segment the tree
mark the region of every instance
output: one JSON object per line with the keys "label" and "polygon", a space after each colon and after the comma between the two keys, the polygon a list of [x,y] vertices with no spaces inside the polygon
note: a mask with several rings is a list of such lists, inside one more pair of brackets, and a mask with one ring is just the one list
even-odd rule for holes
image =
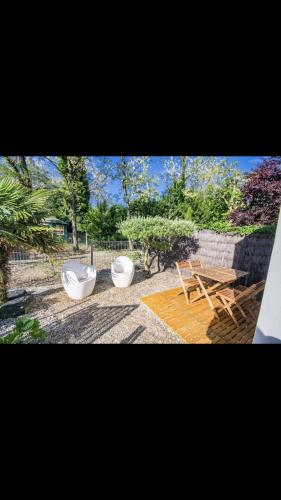
{"label": "tree", "polygon": [[116,240],[120,239],[120,235],[118,232],[118,224],[126,218],[126,211],[125,207],[118,205],[113,205],[109,207],[105,201],[95,207],[90,208],[87,215],[85,219],[85,227],[88,234],[91,239],[99,241],[104,240],[108,240],[112,239]]}
{"label": "tree", "polygon": [[[186,198],[186,203],[192,212],[192,220],[198,224],[204,224],[227,221],[229,214],[234,208],[238,206],[241,201],[240,176],[237,179],[235,171],[232,177],[226,178],[220,186],[210,184],[205,191],[187,190],[185,194]],[[188,211],[186,209],[185,218]]]}
{"label": "tree", "polygon": [[113,172],[112,159],[105,157],[88,157],[86,163],[88,173],[89,181],[89,187],[91,194],[96,202],[97,205],[101,204],[104,201],[110,199],[110,195],[108,192],[108,186],[110,182]]}
{"label": "tree", "polygon": [[20,156],[4,156],[0,164],[0,173],[3,176],[15,177],[24,187],[31,190],[41,188],[48,189],[52,189],[54,181],[47,168],[46,161],[42,157]]}
{"label": "tree", "polygon": [[[228,206],[232,206],[236,202],[239,191],[239,180],[241,176],[240,172],[235,168],[236,162],[229,162],[228,158],[204,157],[193,157],[181,156],[179,157],[172,157],[164,161],[164,177],[168,184],[168,188],[164,194],[163,199],[163,214],[169,218],[179,217],[189,220],[192,218],[197,221],[202,215],[202,211],[206,219],[206,209],[207,205],[209,216],[211,209],[211,197],[219,194],[220,214],[228,211]],[[218,204],[214,201],[214,217]],[[225,200],[221,199],[225,191]],[[204,212],[202,206],[205,205]]]}
{"label": "tree", "polygon": [[268,224],[272,224],[277,221],[281,203],[281,157],[265,158],[257,168],[248,175],[245,183],[242,188],[242,194],[243,198],[241,206],[233,211],[230,216],[230,220],[236,225]]}
{"label": "tree", "polygon": [[233,178],[233,176],[241,176],[241,173],[237,169],[237,161],[231,161],[226,157],[220,157],[222,158],[207,156],[198,156],[190,159],[189,164],[189,173],[187,189],[189,190],[198,191],[204,194],[208,192],[209,187],[212,187],[216,190],[222,186],[228,178]]}
{"label": "tree", "polygon": [[[120,160],[116,165],[114,178],[120,180],[121,184],[121,190],[123,198],[123,201],[125,205],[128,219],[131,217],[131,205],[132,201],[140,197],[145,196],[150,197],[154,191],[156,183],[155,179],[152,178],[149,173],[149,157],[143,156],[136,156],[127,158],[121,155]],[[129,237],[129,244],[131,250],[132,248],[132,243]]]}
{"label": "tree", "polygon": [[49,193],[42,190],[31,191],[22,186],[16,179],[6,177],[0,180],[0,303],[7,301],[7,286],[10,274],[9,261],[10,253],[16,248],[33,248],[48,253],[57,250],[60,246],[60,242],[54,235],[51,229],[40,224],[46,214],[46,203],[48,199]]}
{"label": "tree", "polygon": [[164,194],[162,204],[163,215],[171,219],[178,218],[183,218],[188,208],[188,202],[185,195],[185,191],[183,188],[182,180],[180,179],[175,180],[172,185],[168,187],[167,191]]}
{"label": "tree", "polygon": [[155,179],[153,179],[149,173],[149,157],[144,156],[140,157],[135,156],[127,158],[121,155],[120,160],[116,165],[114,178],[121,180],[121,188],[123,199],[127,212],[127,218],[131,217],[130,210],[132,201],[142,196],[150,196],[154,191],[156,183]]}
{"label": "tree", "polygon": [[171,247],[177,238],[184,236],[191,236],[195,230],[195,226],[192,222],[183,220],[171,220],[161,217],[133,217],[121,222],[119,226],[121,233],[125,236],[135,241],[139,241],[143,245],[144,257],[144,267],[146,271],[150,272],[152,264],[156,257],[158,257],[158,263],[160,255]]}
{"label": "tree", "polygon": [[52,163],[56,165],[57,170],[61,174],[63,181],[59,187],[59,192],[55,193],[60,195],[61,203],[69,214],[72,226],[72,232],[73,246],[74,250],[79,250],[78,235],[77,231],[78,223],[82,221],[88,211],[90,194],[89,185],[87,175],[86,158],[81,156],[59,156],[61,157],[48,158]]}
{"label": "tree", "polygon": [[164,173],[162,176],[168,184],[168,187],[178,182],[183,190],[186,188],[186,183],[189,175],[188,172],[188,163],[191,159],[187,156],[178,156],[180,157],[171,156],[170,158],[164,161]]}
{"label": "tree", "polygon": [[32,189],[32,182],[30,173],[27,162],[27,156],[4,156],[4,161],[1,166],[1,169],[4,174],[14,176],[22,186],[30,190]]}
{"label": "tree", "polygon": [[154,197],[146,196],[142,196],[132,201],[130,205],[130,210],[131,216],[138,217],[159,216],[163,215],[163,198],[158,195]]}

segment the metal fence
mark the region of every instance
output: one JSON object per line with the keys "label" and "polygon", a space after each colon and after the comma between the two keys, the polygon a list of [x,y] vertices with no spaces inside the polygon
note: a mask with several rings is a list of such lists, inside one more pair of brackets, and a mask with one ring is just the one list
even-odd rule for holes
{"label": "metal fence", "polygon": [[[141,245],[138,243],[132,241],[131,246],[128,241],[92,241],[88,243],[92,246],[92,260],[94,265],[99,269],[105,268],[110,266],[113,260],[117,257],[121,255],[127,255],[133,260],[137,261],[142,265]],[[91,251],[90,253],[90,259],[91,257]]]}
{"label": "metal fence", "polygon": [[[128,241],[89,241],[87,251],[79,253],[73,252],[63,252],[52,255],[52,260],[57,261],[62,261],[70,259],[76,259],[80,260],[84,263],[91,263],[91,252],[92,256],[93,264],[100,269],[110,266],[113,260],[120,255],[127,255],[136,261],[142,262],[141,252],[141,245],[135,242],[130,245]],[[48,256],[45,254],[39,254],[21,250],[11,252],[10,261],[11,264],[20,264],[37,263],[39,264],[48,260]],[[91,250],[91,244],[92,246],[92,253]]]}
{"label": "metal fence", "polygon": [[10,255],[10,263],[24,263],[41,262],[47,260],[47,256],[44,254],[36,254],[31,252],[18,250],[19,251],[13,251]]}

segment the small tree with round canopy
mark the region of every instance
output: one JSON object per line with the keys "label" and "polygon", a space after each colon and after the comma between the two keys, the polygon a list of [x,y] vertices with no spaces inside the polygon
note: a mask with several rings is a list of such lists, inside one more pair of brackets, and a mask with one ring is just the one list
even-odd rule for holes
{"label": "small tree with round canopy", "polygon": [[119,226],[121,233],[132,240],[140,242],[143,247],[144,257],[144,269],[149,272],[151,271],[151,267],[156,257],[158,257],[158,270],[159,268],[159,258],[161,254],[169,249],[178,238],[185,236],[191,236],[195,230],[195,226],[191,221],[178,219],[172,220],[156,216],[158,217],[135,217],[122,221]]}

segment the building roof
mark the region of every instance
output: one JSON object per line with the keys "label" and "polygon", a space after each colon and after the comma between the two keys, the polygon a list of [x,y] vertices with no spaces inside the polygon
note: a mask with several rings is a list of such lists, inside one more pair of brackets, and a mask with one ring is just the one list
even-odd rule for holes
{"label": "building roof", "polygon": [[46,218],[45,218],[43,222],[47,223],[51,223],[62,224],[67,225],[67,222],[61,221],[61,220],[56,218],[56,217],[51,216]]}

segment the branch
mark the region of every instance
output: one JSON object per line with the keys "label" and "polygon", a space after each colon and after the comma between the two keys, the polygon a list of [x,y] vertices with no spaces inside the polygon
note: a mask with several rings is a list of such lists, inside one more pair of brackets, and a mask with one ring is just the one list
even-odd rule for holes
{"label": "branch", "polygon": [[57,163],[53,161],[53,160],[46,156],[43,156],[43,158],[48,160],[50,162],[57,168]]}
{"label": "branch", "polygon": [[11,157],[7,156],[4,156],[4,158],[6,158],[11,167],[15,170],[18,175],[20,175],[20,171],[17,165],[15,159],[14,161]]}

